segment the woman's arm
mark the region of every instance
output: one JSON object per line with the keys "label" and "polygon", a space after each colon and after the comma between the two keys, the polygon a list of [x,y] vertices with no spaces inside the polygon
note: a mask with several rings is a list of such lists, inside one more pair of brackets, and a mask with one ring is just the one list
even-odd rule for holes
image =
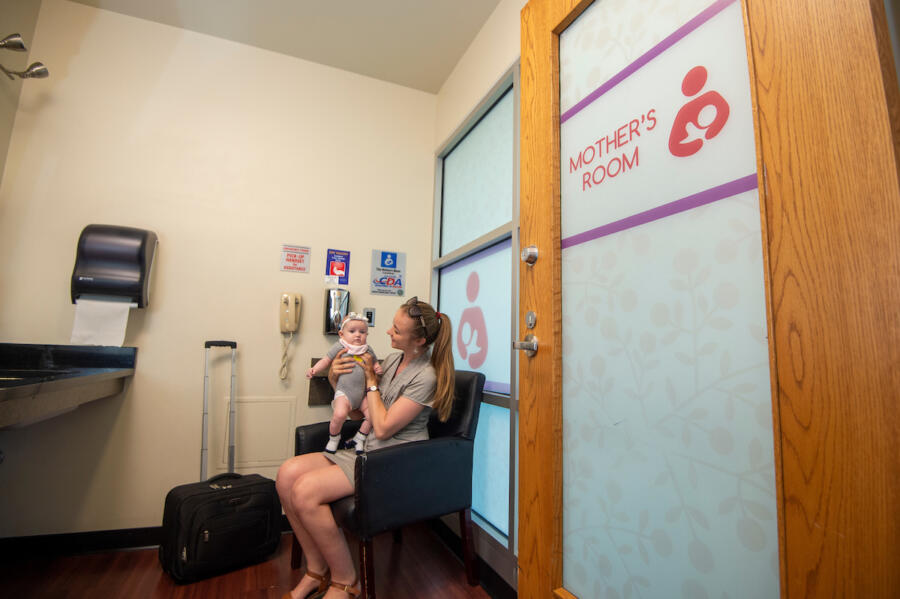
{"label": "woman's arm", "polygon": [[[424,406],[408,398],[401,396],[394,401],[389,409],[385,408],[380,391],[366,391],[366,397],[368,404],[368,418],[372,425],[376,438],[380,440],[388,439],[412,421],[422,410]],[[365,354],[363,358],[363,367],[366,373],[366,388],[377,386],[379,380],[374,370],[374,361],[371,355]]]}
{"label": "woman's arm", "polygon": [[405,397],[401,396],[394,401],[389,409],[385,409],[379,390],[374,392],[367,392],[367,398],[369,402],[369,420],[372,424],[375,435],[379,440],[389,439],[400,430],[410,423],[422,410],[424,406]]}

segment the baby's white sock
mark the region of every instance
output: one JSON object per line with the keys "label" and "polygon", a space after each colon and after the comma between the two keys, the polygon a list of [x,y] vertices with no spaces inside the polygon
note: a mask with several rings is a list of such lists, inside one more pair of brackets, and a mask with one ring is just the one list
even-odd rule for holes
{"label": "baby's white sock", "polygon": [[340,434],[335,435],[330,435],[329,440],[324,450],[329,453],[335,453],[337,449],[341,439]]}
{"label": "baby's white sock", "polygon": [[361,454],[365,452],[365,443],[368,436],[360,431],[358,431],[354,437],[353,441],[355,448],[357,454]]}

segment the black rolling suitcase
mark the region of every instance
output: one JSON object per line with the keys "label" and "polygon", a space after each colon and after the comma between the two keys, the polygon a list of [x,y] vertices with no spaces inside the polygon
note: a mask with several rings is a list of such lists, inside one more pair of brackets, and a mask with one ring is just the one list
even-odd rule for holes
{"label": "black rolling suitcase", "polygon": [[[236,343],[229,341],[207,341],[201,454],[201,482],[180,485],[170,490],[165,499],[163,521],[163,538],[159,548],[159,558],[163,569],[179,582],[191,582],[265,560],[277,548],[280,538],[281,506],[272,480],[256,474],[242,475],[234,473],[235,361]],[[208,388],[209,348],[222,346],[232,348],[228,472],[206,480],[208,413]]]}

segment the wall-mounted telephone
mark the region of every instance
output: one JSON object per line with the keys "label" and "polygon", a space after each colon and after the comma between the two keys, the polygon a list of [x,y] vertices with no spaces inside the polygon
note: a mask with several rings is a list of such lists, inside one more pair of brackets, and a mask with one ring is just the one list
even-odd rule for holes
{"label": "wall-mounted telephone", "polygon": [[280,328],[282,333],[291,333],[296,332],[299,326],[300,311],[301,305],[301,295],[293,293],[283,293],[281,298],[280,309]]}

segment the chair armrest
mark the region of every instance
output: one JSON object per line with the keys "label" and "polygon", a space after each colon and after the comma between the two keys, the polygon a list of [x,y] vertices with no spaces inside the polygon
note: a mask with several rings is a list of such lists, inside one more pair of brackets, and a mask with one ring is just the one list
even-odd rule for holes
{"label": "chair armrest", "polygon": [[295,451],[294,455],[300,455],[323,450],[328,440],[329,435],[328,430],[329,422],[318,422],[313,424],[298,426],[295,431]]}
{"label": "chair armrest", "polygon": [[[319,422],[311,424],[298,426],[295,431],[295,451],[294,455],[299,455],[323,451],[329,439],[329,422]],[[342,440],[346,440],[355,435],[362,423],[362,421],[347,420],[342,427],[341,434]]]}
{"label": "chair armrest", "polygon": [[411,523],[458,511],[470,507],[472,492],[472,461],[474,442],[463,438],[449,437],[400,444],[368,452],[357,459],[355,472],[356,482],[355,496],[357,524],[362,534],[367,537]]}

